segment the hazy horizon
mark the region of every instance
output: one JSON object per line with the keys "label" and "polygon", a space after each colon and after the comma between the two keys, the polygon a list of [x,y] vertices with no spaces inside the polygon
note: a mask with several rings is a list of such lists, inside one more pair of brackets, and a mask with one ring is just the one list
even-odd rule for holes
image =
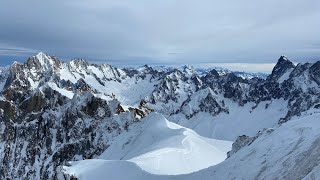
{"label": "hazy horizon", "polygon": [[[190,65],[194,67],[195,68],[205,68],[203,69],[216,67],[223,68],[233,71],[248,72],[252,72],[271,73],[271,72],[277,61],[276,59],[274,63],[184,63],[186,64],[178,63],[150,63],[152,64],[144,63],[131,63],[123,64],[116,62],[118,61],[106,60],[92,60],[84,58],[79,57],[66,59],[60,59],[62,58],[56,56],[60,61],[64,62],[68,62],[73,59],[78,59],[76,58],[84,59],[90,63],[95,64],[109,64],[118,67],[138,67],[146,65],[146,64],[152,66],[150,67],[155,67],[164,66],[178,68],[176,67],[181,67],[185,65]],[[26,62],[28,58],[37,54],[35,54],[25,57],[5,57],[7,58],[5,61],[4,57],[0,62],[0,66],[2,67],[9,66],[15,61],[23,63]]]}

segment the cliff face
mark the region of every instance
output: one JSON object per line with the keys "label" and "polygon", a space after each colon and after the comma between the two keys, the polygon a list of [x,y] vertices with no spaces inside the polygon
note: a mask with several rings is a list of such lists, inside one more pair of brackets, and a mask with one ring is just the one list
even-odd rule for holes
{"label": "cliff face", "polygon": [[[119,101],[108,97],[103,97],[99,96],[97,91],[89,85],[81,78],[73,82],[67,81],[61,77],[60,71],[65,67],[64,69],[70,69],[78,67],[80,61],[74,61],[69,64],[65,64],[54,58],[41,53],[36,56],[29,58],[26,64],[14,63],[9,69],[5,85],[1,93],[0,108],[0,160],[2,165],[0,169],[0,179],[20,179],[55,179],[59,173],[59,166],[64,165],[69,161],[74,160],[90,159],[100,154],[108,147],[108,143],[116,136],[127,130],[133,124],[139,122],[135,117],[135,112],[126,111],[118,112],[117,107],[121,106]],[[71,66],[74,62],[75,66]]]}
{"label": "cliff face", "polygon": [[[73,99],[68,100],[55,91],[46,89],[42,92],[36,93],[30,98],[26,104],[18,108],[18,115],[4,118],[1,124],[1,158],[2,164],[0,172],[1,178],[24,178],[28,179],[32,177],[36,179],[50,179],[56,176],[58,166],[65,164],[69,161],[73,160],[90,159],[100,154],[108,147],[108,143],[116,136],[127,129],[132,124],[137,122],[132,112],[124,112],[116,116],[113,115],[115,111],[115,105],[120,102],[110,103],[102,99],[96,97],[92,94],[87,92],[76,94]],[[2,117],[6,113],[1,113]]]}

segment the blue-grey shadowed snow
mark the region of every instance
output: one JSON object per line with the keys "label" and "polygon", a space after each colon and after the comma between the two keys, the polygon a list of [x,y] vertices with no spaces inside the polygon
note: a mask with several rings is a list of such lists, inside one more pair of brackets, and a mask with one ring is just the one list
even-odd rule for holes
{"label": "blue-grey shadowed snow", "polygon": [[173,0],[153,1],[142,0],[137,2],[126,0],[121,1],[101,0],[40,1],[36,0],[23,1],[15,0],[1,0],[0,5],[0,49],[23,49],[25,52],[0,52],[1,63],[5,64],[7,57],[27,57],[31,54],[41,51],[64,58],[82,57],[94,61],[112,61],[118,64],[150,64],[154,63],[163,64],[225,63],[274,63],[280,55],[286,55],[294,61],[315,61],[320,59],[320,38],[318,34],[320,29],[320,0],[285,0],[279,1],[275,0],[263,1],[248,0],[238,1],[233,0],[227,1],[209,0],[171,1]]}

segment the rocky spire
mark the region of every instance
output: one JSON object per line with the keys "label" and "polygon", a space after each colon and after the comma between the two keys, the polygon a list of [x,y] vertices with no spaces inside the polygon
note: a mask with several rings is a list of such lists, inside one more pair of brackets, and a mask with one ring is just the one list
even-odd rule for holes
{"label": "rocky spire", "polygon": [[281,56],[278,60],[277,64],[275,66],[272,71],[272,73],[268,76],[267,80],[277,80],[279,78],[290,69],[295,68],[295,65],[289,60],[288,59],[286,56]]}

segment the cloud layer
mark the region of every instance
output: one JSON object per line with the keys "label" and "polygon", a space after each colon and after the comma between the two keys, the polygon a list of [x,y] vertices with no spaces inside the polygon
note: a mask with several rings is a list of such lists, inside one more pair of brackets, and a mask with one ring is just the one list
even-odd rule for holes
{"label": "cloud layer", "polygon": [[0,2],[0,56],[22,57],[42,51],[64,58],[72,58],[81,57],[99,61],[108,61],[118,64],[131,64],[158,63],[162,64],[209,63],[274,63],[280,55],[284,54],[296,61],[312,61],[319,60],[320,54],[320,20],[320,0],[270,0],[266,1],[246,0],[229,0],[225,1],[211,0],[174,0],[151,1],[147,0],[134,1],[128,0],[117,1],[105,0],[97,0],[87,1],[83,0],[51,1],[29,0],[30,1],[4,0]]}

